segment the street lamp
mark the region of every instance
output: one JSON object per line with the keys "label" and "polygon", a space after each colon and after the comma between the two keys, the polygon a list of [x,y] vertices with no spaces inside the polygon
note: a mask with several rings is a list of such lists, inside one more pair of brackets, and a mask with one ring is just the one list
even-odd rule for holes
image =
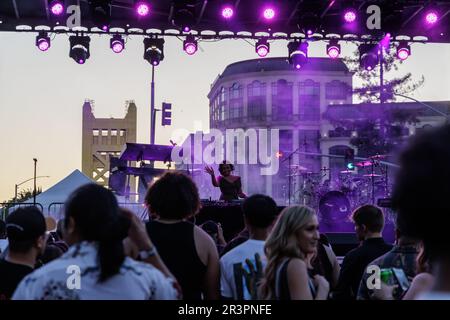
{"label": "street lamp", "polygon": [[[15,185],[15,192],[14,201],[17,202],[18,191],[18,187],[30,181],[35,179],[34,177],[29,179],[28,179],[20,183],[16,184]],[[36,177],[36,179],[43,178],[48,178],[51,176],[40,176]]]}
{"label": "street lamp", "polygon": [[405,98],[411,100],[424,106],[438,114],[446,118],[448,122],[450,119],[450,115],[441,111],[430,105],[420,101],[414,98],[397,93],[393,91],[392,92],[393,95]]}

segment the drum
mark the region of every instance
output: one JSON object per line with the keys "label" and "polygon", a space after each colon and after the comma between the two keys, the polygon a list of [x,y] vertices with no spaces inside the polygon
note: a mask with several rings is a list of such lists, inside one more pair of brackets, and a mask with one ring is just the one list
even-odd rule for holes
{"label": "drum", "polygon": [[348,219],[351,213],[351,205],[349,200],[345,194],[339,191],[331,191],[322,196],[319,202],[319,211],[321,218],[321,223],[330,224],[341,223],[348,222]]}

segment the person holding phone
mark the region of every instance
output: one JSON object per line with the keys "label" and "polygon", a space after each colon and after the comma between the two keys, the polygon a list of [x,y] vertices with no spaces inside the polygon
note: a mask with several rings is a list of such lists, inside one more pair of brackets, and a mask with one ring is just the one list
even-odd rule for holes
{"label": "person holding phone", "polygon": [[[62,257],[47,264],[25,277],[19,285],[12,298],[16,300],[85,300],[147,300],[178,299],[178,294],[174,280],[162,265],[158,265],[156,249],[146,234],[144,227],[131,216],[122,214],[118,205],[116,198],[112,192],[101,186],[94,184],[87,184],[76,189],[69,197],[64,207],[64,225],[63,236],[70,248]],[[138,247],[141,259],[148,263],[136,261],[125,255],[123,240],[128,237]],[[152,260],[156,260],[156,267],[151,264]]]}

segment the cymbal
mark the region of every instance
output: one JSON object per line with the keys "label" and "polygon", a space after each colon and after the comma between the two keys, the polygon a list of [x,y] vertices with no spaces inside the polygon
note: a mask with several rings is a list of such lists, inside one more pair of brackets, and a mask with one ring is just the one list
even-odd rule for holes
{"label": "cymbal", "polygon": [[344,171],[340,171],[341,174],[347,174],[356,173],[353,171],[348,170]]}
{"label": "cymbal", "polygon": [[302,171],[306,171],[308,170],[307,168],[300,165],[291,165],[290,168],[292,168],[297,169]]}
{"label": "cymbal", "polygon": [[364,177],[382,177],[382,175],[376,174],[365,174]]}

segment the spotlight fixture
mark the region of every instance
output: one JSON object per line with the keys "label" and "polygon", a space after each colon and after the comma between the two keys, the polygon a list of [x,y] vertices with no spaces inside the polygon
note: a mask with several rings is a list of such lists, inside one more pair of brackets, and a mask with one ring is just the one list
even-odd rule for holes
{"label": "spotlight fixture", "polygon": [[190,32],[196,21],[195,18],[195,6],[196,2],[193,0],[189,0],[187,1],[175,1],[173,5],[174,12],[171,21],[173,25],[179,28],[184,32]]}
{"label": "spotlight fixture", "polygon": [[270,46],[266,39],[259,39],[255,45],[255,50],[259,57],[266,57],[267,55],[270,51]]}
{"label": "spotlight fixture", "polygon": [[84,64],[86,61],[90,56],[90,37],[86,36],[70,36],[69,40],[70,44],[70,57],[74,60],[79,64]]}
{"label": "spotlight fixture", "polygon": [[183,43],[183,49],[188,55],[192,55],[196,53],[198,48],[198,44],[193,35],[188,35]]}
{"label": "spotlight fixture", "polygon": [[136,14],[140,17],[145,17],[149,15],[150,13],[150,4],[148,1],[140,0],[136,0],[134,6]]}
{"label": "spotlight fixture", "polygon": [[49,7],[50,11],[53,15],[58,16],[62,15],[64,12],[64,5],[63,1],[59,0],[52,0],[50,1],[49,2]]}
{"label": "spotlight fixture", "polygon": [[300,17],[298,25],[299,30],[301,31],[308,36],[312,35],[320,29],[321,23],[319,16],[315,13],[311,11],[309,12],[303,13]]}
{"label": "spotlight fixture", "polygon": [[360,60],[360,66],[367,71],[371,71],[377,66],[378,62],[378,47],[377,45],[369,44],[362,44],[359,46]]}
{"label": "spotlight fixture", "polygon": [[44,52],[48,50],[50,48],[51,44],[50,38],[48,36],[47,32],[42,31],[37,35],[36,40],[36,45],[38,48],[40,50]]}
{"label": "spotlight fixture", "polygon": [[327,46],[327,53],[330,58],[335,59],[339,57],[341,52],[341,47],[336,39],[332,39]]}
{"label": "spotlight fixture", "polygon": [[234,16],[234,12],[235,10],[233,2],[228,0],[224,0],[221,7],[221,13],[222,17],[226,19],[230,19]]}
{"label": "spotlight fixture", "polygon": [[401,41],[398,46],[397,49],[397,55],[398,59],[405,61],[411,54],[411,49],[407,42],[405,41]]}
{"label": "spotlight fixture", "polygon": [[112,37],[110,41],[110,47],[114,53],[121,53],[125,48],[125,42],[121,35],[116,35]]}
{"label": "spotlight fixture", "polygon": [[294,68],[298,70],[302,68],[307,62],[308,58],[308,42],[293,41],[288,43],[288,47],[289,57],[288,59],[290,64],[294,66]]}
{"label": "spotlight fixture", "polygon": [[353,7],[348,7],[343,10],[343,18],[346,23],[353,23],[356,21],[357,17],[357,10]]}
{"label": "spotlight fixture", "polygon": [[108,31],[111,23],[111,0],[90,0],[89,2],[93,23],[99,28],[104,31]]}
{"label": "spotlight fixture", "polygon": [[430,9],[426,11],[425,16],[425,20],[426,24],[431,25],[429,26],[434,25],[437,23],[439,19],[439,15],[437,11],[433,9]]}
{"label": "spotlight fixture", "polygon": [[152,37],[153,38],[145,38],[144,41],[145,52],[144,53],[144,59],[148,61],[152,66],[157,66],[164,58],[164,39],[160,38],[156,38]]}
{"label": "spotlight fixture", "polygon": [[276,15],[276,9],[274,4],[273,1],[266,1],[263,7],[262,8],[262,16],[266,21],[270,21],[274,19]]}

